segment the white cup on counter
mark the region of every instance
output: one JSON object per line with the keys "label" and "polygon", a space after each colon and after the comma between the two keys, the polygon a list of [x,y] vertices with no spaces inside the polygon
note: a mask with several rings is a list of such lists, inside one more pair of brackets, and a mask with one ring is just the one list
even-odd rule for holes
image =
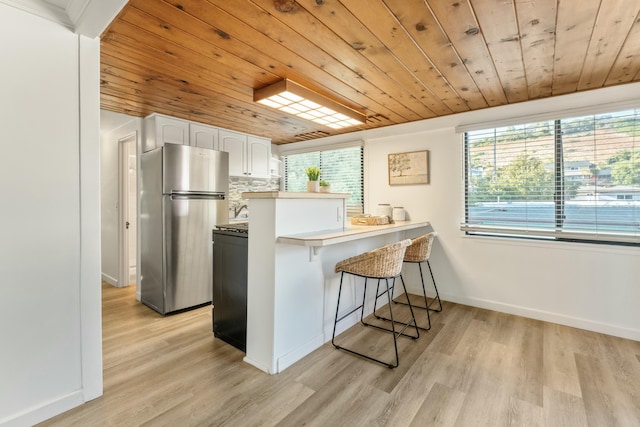
{"label": "white cup on counter", "polygon": [[404,209],[405,208],[396,206],[397,207],[393,207],[392,212],[392,219],[395,221],[405,221],[406,214]]}
{"label": "white cup on counter", "polygon": [[392,219],[393,209],[390,204],[378,204],[377,210],[376,212],[377,216],[387,216]]}

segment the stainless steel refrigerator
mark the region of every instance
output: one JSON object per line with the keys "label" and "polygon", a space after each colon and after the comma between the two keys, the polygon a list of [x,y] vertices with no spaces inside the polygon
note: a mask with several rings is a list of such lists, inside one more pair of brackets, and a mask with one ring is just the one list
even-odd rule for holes
{"label": "stainless steel refrigerator", "polygon": [[212,229],[217,225],[228,222],[228,153],[220,151],[167,143],[165,146],[142,154],[141,161],[142,186],[140,200],[141,298],[143,303],[163,315],[209,303],[212,299],[212,246],[211,239]]}

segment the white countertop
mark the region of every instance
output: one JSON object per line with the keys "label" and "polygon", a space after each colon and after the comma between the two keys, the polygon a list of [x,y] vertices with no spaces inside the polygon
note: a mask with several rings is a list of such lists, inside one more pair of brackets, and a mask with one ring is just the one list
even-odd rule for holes
{"label": "white countertop", "polygon": [[350,193],[334,193],[296,192],[274,191],[264,191],[260,192],[243,192],[240,196],[244,199],[346,199],[350,197]]}
{"label": "white countertop", "polygon": [[429,222],[425,221],[415,221],[397,221],[391,224],[373,226],[359,225],[349,225],[344,228],[333,230],[328,230],[292,235],[279,236],[277,241],[280,243],[312,247],[317,247],[326,246],[389,233],[402,231],[429,226]]}

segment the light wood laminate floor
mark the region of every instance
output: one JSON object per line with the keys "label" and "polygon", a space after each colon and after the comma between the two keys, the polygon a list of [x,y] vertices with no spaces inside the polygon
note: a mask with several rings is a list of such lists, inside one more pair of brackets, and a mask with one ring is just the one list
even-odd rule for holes
{"label": "light wood laminate floor", "polygon": [[[334,349],[329,342],[277,376],[270,376],[241,361],[244,353],[211,336],[211,306],[164,318],[135,301],[135,287],[120,289],[103,284],[104,396],[42,424],[46,426],[216,426],[220,425],[237,426],[352,426],[363,425],[398,426],[640,426],[640,343],[576,329],[452,303],[445,303],[443,312],[432,315],[433,329],[418,340],[400,339],[400,366],[393,370]],[[339,337],[369,349],[390,344],[390,335],[356,326]]]}

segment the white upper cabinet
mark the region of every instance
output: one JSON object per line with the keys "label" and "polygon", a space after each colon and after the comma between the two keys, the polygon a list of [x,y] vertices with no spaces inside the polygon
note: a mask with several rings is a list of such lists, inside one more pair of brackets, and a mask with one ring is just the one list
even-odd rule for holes
{"label": "white upper cabinet", "polygon": [[221,129],[219,134],[220,150],[225,151],[229,153],[229,172],[231,176],[249,176],[257,178],[271,178],[270,170],[271,144],[269,139],[240,133]]}
{"label": "white upper cabinet", "polygon": [[197,123],[190,123],[189,130],[190,134],[189,145],[205,148],[218,150],[219,148],[218,140],[219,136],[219,129],[215,127]]}
{"label": "white upper cabinet", "polygon": [[144,119],[144,129],[145,133],[143,151],[144,152],[160,147],[167,143],[187,145],[229,152],[229,174],[233,176],[263,178],[271,178],[271,143],[270,139],[228,130],[154,113]]}
{"label": "white upper cabinet", "polygon": [[162,146],[166,143],[181,144],[189,145],[189,121],[174,118],[156,114],[153,114],[145,119],[145,134],[143,151],[148,151]]}
{"label": "white upper cabinet", "polygon": [[232,176],[247,176],[245,164],[245,149],[248,135],[240,133],[221,129],[219,133],[219,137],[220,145],[219,149],[229,153],[229,174]]}
{"label": "white upper cabinet", "polygon": [[252,177],[268,178],[271,177],[270,165],[271,163],[271,144],[269,139],[252,136],[247,136],[247,170]]}

